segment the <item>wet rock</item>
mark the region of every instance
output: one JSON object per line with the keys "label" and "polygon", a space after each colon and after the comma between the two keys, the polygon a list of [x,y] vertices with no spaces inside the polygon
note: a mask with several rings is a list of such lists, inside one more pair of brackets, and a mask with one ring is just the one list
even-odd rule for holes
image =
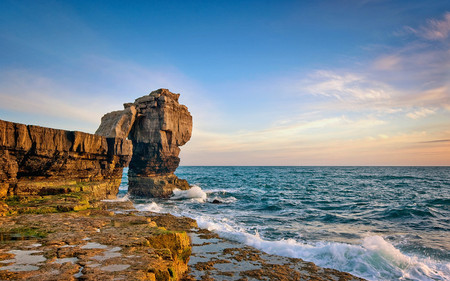
{"label": "wet rock", "polygon": [[[122,202],[99,202],[99,209],[94,209],[78,212],[38,215],[32,214],[3,217],[0,226],[0,233],[28,230],[44,234],[22,240],[7,241],[7,243],[0,243],[0,280],[180,280],[186,271],[191,251],[190,239],[187,233],[183,231],[174,231],[170,228],[162,228],[153,221],[152,217],[160,217],[158,221],[164,221],[165,214],[137,215],[136,209],[127,212],[123,210]],[[176,225],[183,225],[184,218],[170,217],[171,222],[181,220]]]}

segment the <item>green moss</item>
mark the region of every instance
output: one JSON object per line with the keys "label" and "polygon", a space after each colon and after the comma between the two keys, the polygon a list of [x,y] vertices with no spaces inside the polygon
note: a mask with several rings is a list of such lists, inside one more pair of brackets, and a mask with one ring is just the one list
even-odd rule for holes
{"label": "green moss", "polygon": [[192,251],[191,247],[184,249],[180,255],[180,257],[179,255],[180,259],[184,262],[182,263],[188,263],[189,259],[191,255]]}
{"label": "green moss", "polygon": [[18,212],[20,214],[43,214],[54,213],[58,212],[58,209],[56,207],[50,206],[43,206],[41,207],[27,207],[19,209]]}
{"label": "green moss", "polygon": [[4,242],[12,240],[17,240],[33,238],[43,238],[47,237],[48,233],[49,232],[33,227],[29,227],[21,226],[23,227],[18,227],[10,229],[8,229],[0,228],[1,237],[2,237],[1,241]]}
{"label": "green moss", "polygon": [[72,193],[67,193],[54,195],[34,196],[13,196],[5,199],[4,201],[10,208],[6,214],[6,215],[25,214],[42,214],[62,212],[82,211],[91,207],[88,194],[81,192],[74,192]]}

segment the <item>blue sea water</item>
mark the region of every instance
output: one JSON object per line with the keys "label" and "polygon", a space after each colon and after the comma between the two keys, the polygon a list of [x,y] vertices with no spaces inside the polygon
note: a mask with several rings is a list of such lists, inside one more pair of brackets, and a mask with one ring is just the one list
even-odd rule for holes
{"label": "blue sea water", "polygon": [[[255,247],[268,253],[304,259],[325,267],[335,268],[371,280],[450,280],[450,167],[192,167],[178,167],[176,174],[194,186],[188,191],[177,191],[171,199],[160,199],[134,200],[137,209],[171,213],[196,219],[200,227],[207,228],[224,237]],[[125,170],[121,192],[126,193],[127,183]],[[214,205],[214,199],[222,203]]]}

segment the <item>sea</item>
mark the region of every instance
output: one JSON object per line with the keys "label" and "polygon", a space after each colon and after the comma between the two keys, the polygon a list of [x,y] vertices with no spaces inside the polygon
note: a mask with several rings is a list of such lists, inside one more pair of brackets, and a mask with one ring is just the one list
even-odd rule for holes
{"label": "sea", "polygon": [[[193,186],[187,191],[176,190],[170,199],[133,199],[136,209],[189,217],[197,220],[199,226],[217,233],[222,237],[254,247],[267,253],[311,261],[320,266],[344,271],[369,280],[450,280],[450,167],[266,167],[232,166],[218,167],[180,166],[175,173],[179,177],[187,180]],[[127,169],[125,169],[119,196],[127,196]]]}

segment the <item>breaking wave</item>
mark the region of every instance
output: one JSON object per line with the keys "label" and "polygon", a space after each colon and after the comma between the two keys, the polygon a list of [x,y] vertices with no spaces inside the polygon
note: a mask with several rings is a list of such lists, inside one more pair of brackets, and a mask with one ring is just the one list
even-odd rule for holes
{"label": "breaking wave", "polygon": [[173,195],[169,198],[174,200],[187,199],[193,199],[199,202],[205,202],[207,198],[207,194],[198,186],[197,185],[193,185],[190,189],[186,190],[174,189],[173,191]]}

